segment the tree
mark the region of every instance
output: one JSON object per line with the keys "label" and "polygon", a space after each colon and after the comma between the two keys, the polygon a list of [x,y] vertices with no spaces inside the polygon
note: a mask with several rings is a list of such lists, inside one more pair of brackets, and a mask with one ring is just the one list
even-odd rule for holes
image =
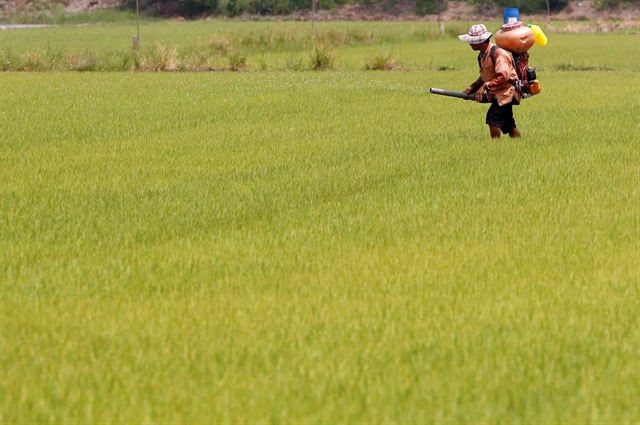
{"label": "tree", "polygon": [[448,0],[417,0],[415,12],[419,15],[435,14],[439,14],[444,11],[448,8]]}

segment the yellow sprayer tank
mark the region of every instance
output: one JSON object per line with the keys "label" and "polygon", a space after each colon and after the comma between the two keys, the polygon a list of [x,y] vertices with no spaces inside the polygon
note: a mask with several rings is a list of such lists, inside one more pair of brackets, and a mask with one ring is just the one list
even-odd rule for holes
{"label": "yellow sprayer tank", "polygon": [[537,25],[532,24],[528,24],[529,27],[533,30],[534,34],[534,38],[535,44],[536,44],[542,47],[546,46],[547,42],[547,38],[541,28]]}

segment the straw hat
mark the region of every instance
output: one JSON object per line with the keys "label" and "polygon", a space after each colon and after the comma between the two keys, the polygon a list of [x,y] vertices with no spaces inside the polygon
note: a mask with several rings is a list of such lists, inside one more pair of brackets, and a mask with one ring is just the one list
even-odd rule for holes
{"label": "straw hat", "polygon": [[478,24],[471,27],[468,34],[459,35],[459,39],[469,44],[480,44],[484,42],[490,38],[493,34],[487,31],[486,27],[482,24]]}

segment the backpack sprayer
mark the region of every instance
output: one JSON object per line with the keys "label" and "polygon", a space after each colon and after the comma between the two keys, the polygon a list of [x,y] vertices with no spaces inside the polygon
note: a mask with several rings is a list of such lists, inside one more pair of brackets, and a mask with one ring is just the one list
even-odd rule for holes
{"label": "backpack sprayer", "polygon": [[[436,88],[430,88],[430,93],[435,94],[452,97],[460,98],[468,100],[475,100],[475,94],[470,94],[466,93],[447,90]],[[488,100],[486,94],[483,94],[482,101],[479,103],[488,103]]]}
{"label": "backpack sprayer", "polygon": [[[497,46],[511,52],[512,63],[516,71],[518,78],[516,82],[516,89],[521,93],[521,97],[524,99],[537,94],[542,90],[537,79],[535,68],[528,67],[529,57],[528,50],[532,47],[534,43],[543,47],[547,44],[547,38],[539,26],[530,24],[525,26],[520,22],[504,24],[495,36]],[[475,99],[475,95],[435,88],[430,88],[430,93],[435,94],[471,100]],[[489,102],[484,94],[481,103]],[[494,50],[493,48],[489,56],[493,59]]]}

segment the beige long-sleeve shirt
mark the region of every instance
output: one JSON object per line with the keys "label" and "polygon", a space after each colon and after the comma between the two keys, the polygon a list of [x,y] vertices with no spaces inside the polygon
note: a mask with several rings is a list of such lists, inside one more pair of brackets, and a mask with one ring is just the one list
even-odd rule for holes
{"label": "beige long-sleeve shirt", "polygon": [[469,93],[474,93],[483,86],[484,83],[488,83],[488,99],[491,100],[495,95],[499,105],[507,104],[515,99],[517,104],[520,100],[520,95],[515,88],[514,83],[518,79],[516,71],[513,66],[511,56],[506,50],[499,48],[495,50],[493,60],[489,55],[494,44],[489,42],[487,48],[484,52],[479,52],[478,59],[480,67],[480,76],[466,91]]}

